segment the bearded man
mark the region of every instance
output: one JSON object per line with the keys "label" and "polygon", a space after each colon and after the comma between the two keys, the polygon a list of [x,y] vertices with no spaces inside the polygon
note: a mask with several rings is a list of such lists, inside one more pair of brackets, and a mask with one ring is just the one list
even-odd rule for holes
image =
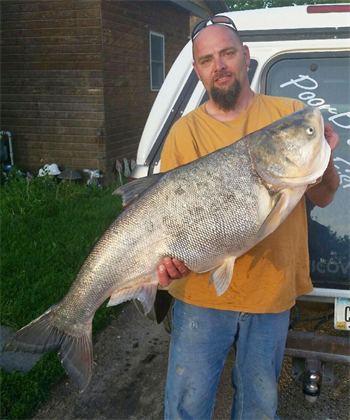
{"label": "bearded man", "polygon": [[[309,268],[306,210],[303,198],[285,221],[270,235],[245,254],[236,260],[232,281],[227,291],[218,298],[214,286],[208,287],[209,273],[198,274],[191,272],[179,261],[166,258],[158,270],[159,282],[165,286],[170,284],[170,293],[175,299],[167,381],[165,396],[165,419],[190,419],[199,420],[212,418],[217,387],[226,358],[232,345],[235,349],[235,363],[232,374],[232,383],[235,390],[231,418],[236,419],[277,419],[277,383],[282,364],[289,323],[289,312],[298,296],[308,293],[312,290]],[[232,20],[225,16],[217,16],[199,23],[193,32],[193,66],[209,95],[208,101],[176,122],[168,136],[161,157],[161,170],[166,171],[190,162],[227,145],[287,115],[304,107],[304,103],[288,98],[280,98],[256,94],[250,88],[248,77],[250,58],[248,46],[243,45]],[[332,201],[339,184],[339,178],[331,159],[321,182],[307,191],[307,195],[314,204],[323,207]],[[332,149],[338,146],[339,138],[330,125],[326,125],[325,135]]]}

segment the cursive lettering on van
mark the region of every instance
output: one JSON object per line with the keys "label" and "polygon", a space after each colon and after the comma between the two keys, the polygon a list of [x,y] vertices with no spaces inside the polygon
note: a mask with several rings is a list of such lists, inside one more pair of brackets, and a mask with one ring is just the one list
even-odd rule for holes
{"label": "cursive lettering on van", "polygon": [[[339,127],[346,129],[350,129],[350,111],[348,112],[346,112],[335,115],[328,118],[328,120],[332,122]],[[347,125],[344,125],[344,121],[343,120],[345,119],[348,118]],[[338,121],[337,122],[338,118],[342,118],[342,122]]]}
{"label": "cursive lettering on van", "polygon": [[334,157],[334,163],[340,177],[340,186],[341,184],[343,188],[347,188],[350,187],[350,175],[346,175],[349,174],[350,174],[350,169],[346,168],[344,169],[345,174],[342,173],[340,169],[339,162],[341,162],[346,165],[350,168],[350,162],[349,162],[342,158],[338,157]]}
{"label": "cursive lettering on van", "polygon": [[317,98],[315,92],[309,92],[318,88],[318,82],[314,79],[307,75],[299,75],[299,78],[291,80],[280,85],[281,89],[282,88],[292,85],[296,86],[301,89],[306,91],[299,93],[298,98],[301,100],[306,101],[308,105],[317,107],[321,109],[327,110],[332,116],[327,119],[331,121],[336,125],[342,128],[350,128],[350,125],[344,125],[336,120],[341,117],[346,117],[350,118],[350,112],[347,112],[339,114],[337,109],[324,102],[326,101],[322,98]]}
{"label": "cursive lettering on van", "polygon": [[[318,86],[318,85],[317,81],[311,78],[310,76],[306,75],[299,75],[299,79],[292,79],[289,81],[280,85],[281,88],[283,88],[290,85],[294,85],[302,89],[315,90]],[[312,83],[307,83],[306,87],[304,83],[305,81],[311,82]]]}

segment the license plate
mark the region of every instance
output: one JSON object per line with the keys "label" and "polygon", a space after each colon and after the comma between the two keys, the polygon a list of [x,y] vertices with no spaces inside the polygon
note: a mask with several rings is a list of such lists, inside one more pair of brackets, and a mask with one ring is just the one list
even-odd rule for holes
{"label": "license plate", "polygon": [[339,330],[350,330],[350,299],[346,298],[335,298],[334,321],[334,327]]}

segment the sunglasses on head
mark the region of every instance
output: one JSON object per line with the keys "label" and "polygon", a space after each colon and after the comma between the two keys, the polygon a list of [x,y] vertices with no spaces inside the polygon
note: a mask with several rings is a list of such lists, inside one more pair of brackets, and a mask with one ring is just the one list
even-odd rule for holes
{"label": "sunglasses on head", "polygon": [[193,42],[202,29],[206,28],[207,26],[215,24],[219,24],[227,26],[237,32],[237,29],[234,23],[229,17],[225,16],[216,16],[209,18],[202,21],[196,25],[192,32],[192,40]]}

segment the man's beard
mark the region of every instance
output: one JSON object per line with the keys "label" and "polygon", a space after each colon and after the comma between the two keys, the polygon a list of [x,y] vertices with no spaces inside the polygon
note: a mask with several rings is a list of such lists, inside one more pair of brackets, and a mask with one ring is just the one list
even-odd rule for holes
{"label": "man's beard", "polygon": [[241,91],[241,84],[236,78],[227,90],[223,90],[213,85],[210,90],[210,94],[215,103],[222,109],[225,111],[229,111],[234,109],[236,103]]}

